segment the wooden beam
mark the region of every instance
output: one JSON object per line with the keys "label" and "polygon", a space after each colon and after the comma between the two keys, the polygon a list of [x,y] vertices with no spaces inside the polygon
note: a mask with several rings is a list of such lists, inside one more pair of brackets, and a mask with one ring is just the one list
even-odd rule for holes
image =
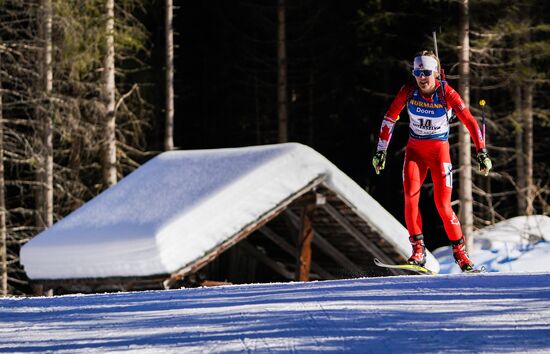
{"label": "wooden beam", "polygon": [[282,264],[274,261],[261,252],[254,246],[249,243],[245,240],[242,240],[239,245],[241,247],[248,253],[288,280],[292,280],[294,278],[292,273],[285,268]]}
{"label": "wooden beam", "polygon": [[[362,274],[365,272],[345,255],[341,252],[328,241],[316,230],[314,230],[314,236],[313,243],[321,250],[330,257],[338,264],[347,270],[351,271],[358,274]],[[291,210],[287,209],[285,213],[292,224],[296,227],[298,227],[299,220],[298,216],[294,214]]]}
{"label": "wooden beam", "polygon": [[311,266],[311,243],[314,237],[313,222],[313,217],[316,207],[316,203],[310,203],[302,208],[301,217],[301,225],[298,237],[297,248],[298,253],[297,257],[296,278],[297,281],[309,281],[309,277]]}
{"label": "wooden beam", "polygon": [[[259,231],[260,232],[287,253],[293,257],[296,255],[295,247],[286,242],[284,238],[280,236],[267,226],[263,226]],[[328,280],[335,279],[337,278],[330,273],[322,268],[322,267],[312,260],[311,265],[311,270],[319,275],[320,278]]]}
{"label": "wooden beam", "polygon": [[310,192],[305,194],[299,198],[295,200],[292,204],[293,207],[304,207],[308,206],[312,204],[317,205],[321,205],[325,203],[326,199],[324,195],[323,195],[314,190]]}
{"label": "wooden beam", "polygon": [[223,281],[204,280],[200,283],[200,286],[205,287],[213,287],[220,286],[233,285],[233,283],[224,281]]}
{"label": "wooden beam", "polygon": [[264,214],[257,220],[250,223],[238,232],[213,248],[203,256],[176,271],[170,275],[171,276],[162,283],[167,290],[186,275],[190,273],[194,273],[209,263],[220,255],[225,251],[241,241],[252,233],[257,230],[277,216],[282,212],[294,201],[320,184],[326,179],[326,175],[322,174],[316,177],[302,188],[284,200],[275,207]]}
{"label": "wooden beam", "polygon": [[392,261],[383,251],[379,249],[377,245],[370,241],[354,226],[337,210],[331,205],[328,202],[327,204],[320,206],[328,213],[365,249],[369,252],[375,257],[379,258],[381,261],[386,262],[392,263]]}

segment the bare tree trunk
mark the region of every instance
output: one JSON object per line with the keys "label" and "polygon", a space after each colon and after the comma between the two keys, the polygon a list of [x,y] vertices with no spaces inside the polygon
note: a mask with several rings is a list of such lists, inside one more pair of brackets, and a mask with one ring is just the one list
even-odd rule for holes
{"label": "bare tree trunk", "polygon": [[107,16],[106,27],[106,40],[105,38],[106,51],[104,61],[104,78],[103,99],[105,107],[104,143],[103,170],[103,177],[105,186],[109,187],[117,183],[117,171],[116,164],[117,160],[116,151],[116,128],[115,105],[115,59],[114,36],[114,0],[106,0],[106,12]]}
{"label": "bare tree trunk", "polygon": [[534,83],[526,83],[523,89],[523,102],[525,142],[525,170],[526,204],[525,215],[534,215],[534,208],[533,204],[535,196],[535,188],[533,180],[533,153],[534,149],[533,140],[533,99]]}
{"label": "bare tree trunk", "polygon": [[254,89],[255,111],[255,130],[256,144],[259,145],[262,143],[261,130],[261,112],[260,108],[259,89],[258,75],[257,70],[254,70]]}
{"label": "bare tree trunk", "polygon": [[[468,131],[462,123],[459,127],[459,162],[461,170],[459,181],[459,188],[460,210],[459,216],[463,232],[467,242],[467,248],[471,248],[473,244],[472,234],[473,230],[473,211],[472,178],[471,149],[470,137]],[[469,64],[470,60],[469,55],[469,0],[461,0],[459,8],[459,77],[458,90],[468,108],[470,105],[470,69]]]}
{"label": "bare tree trunk", "polygon": [[278,69],[277,97],[278,119],[278,142],[283,143],[288,141],[288,109],[287,86],[287,66],[285,25],[286,27],[285,18],[285,0],[278,0],[278,6],[277,10],[278,16],[278,34],[277,47]]}
{"label": "bare tree trunk", "polygon": [[518,191],[517,197],[518,215],[525,215],[527,208],[526,185],[525,153],[524,150],[524,118],[522,92],[522,87],[520,83],[516,83],[514,90],[513,97],[515,108],[516,127],[515,134],[515,148],[517,177]]}
{"label": "bare tree trunk", "polygon": [[[0,296],[8,296],[8,278],[7,245],[6,214],[5,190],[4,167],[4,142],[3,144],[4,137],[3,116],[2,93],[2,86],[0,80]],[[0,57],[0,68],[2,63]]]}
{"label": "bare tree trunk", "polygon": [[310,71],[309,80],[309,93],[308,116],[308,141],[309,145],[313,147],[314,145],[315,130],[314,129],[315,126],[314,121],[314,83],[315,85],[314,79],[314,75],[313,71]]}
{"label": "bare tree trunk", "polygon": [[43,161],[44,164],[42,176],[43,200],[42,211],[42,226],[46,228],[53,224],[53,133],[51,105],[50,97],[53,89],[52,48],[52,4],[51,0],[41,0],[42,16],[42,31],[44,44],[43,53],[43,62],[42,75],[45,100],[45,112],[41,113],[42,119]]}
{"label": "bare tree trunk", "polygon": [[166,53],[166,117],[164,147],[166,151],[174,150],[174,141],[173,137],[174,123],[174,87],[173,83],[174,77],[174,65],[173,60],[174,56],[173,43],[173,0],[165,0],[165,31]]}

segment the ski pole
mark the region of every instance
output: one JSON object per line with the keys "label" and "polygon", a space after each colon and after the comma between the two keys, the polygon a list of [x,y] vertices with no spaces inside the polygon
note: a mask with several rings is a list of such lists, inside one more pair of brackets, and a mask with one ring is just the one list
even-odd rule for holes
{"label": "ski pole", "polygon": [[[445,76],[438,53],[436,29],[435,28],[432,32],[434,45],[435,54],[437,58],[438,62],[440,75],[441,85],[442,90],[441,90],[443,101],[446,102],[445,88],[444,86]],[[445,106],[445,114],[448,122],[450,123],[452,120],[452,114],[449,118],[449,112]]]}
{"label": "ski pole", "polygon": [[[437,40],[437,34],[436,36],[437,31],[435,28],[432,32],[434,47],[436,57],[438,58],[439,64],[441,67],[441,61],[439,57],[438,51]],[[440,74],[440,78],[441,80],[445,80],[445,76],[444,71],[442,67],[439,68]]]}
{"label": "ski pole", "polygon": [[486,131],[485,116],[484,109],[486,102],[486,101],[482,99],[482,100],[479,101],[480,107],[481,105],[482,115],[482,136],[484,141],[485,141],[486,135]]}
{"label": "ski pole", "polygon": [[434,48],[436,56],[439,58],[438,51],[437,42],[436,31],[435,28],[432,32],[434,45]]}

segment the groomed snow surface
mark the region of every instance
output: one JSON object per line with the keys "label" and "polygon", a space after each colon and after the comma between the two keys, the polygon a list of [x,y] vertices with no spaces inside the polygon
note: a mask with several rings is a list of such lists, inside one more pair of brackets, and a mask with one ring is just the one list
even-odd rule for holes
{"label": "groomed snow surface", "polygon": [[319,282],[234,286],[163,291],[53,297],[49,298],[0,298],[0,352],[40,352],[49,351],[71,353],[116,352],[172,353],[261,353],[274,352],[297,353],[323,352],[382,353],[414,353],[429,352],[452,353],[499,353],[550,352],[550,274],[514,274],[489,273],[478,275],[405,276]]}

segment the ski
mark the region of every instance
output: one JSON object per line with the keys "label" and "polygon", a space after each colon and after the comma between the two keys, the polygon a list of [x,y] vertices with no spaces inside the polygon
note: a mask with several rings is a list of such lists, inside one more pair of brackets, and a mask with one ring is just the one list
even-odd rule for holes
{"label": "ski", "polygon": [[422,266],[410,264],[387,264],[382,262],[378,259],[374,257],[374,262],[377,266],[385,268],[400,269],[410,271],[417,274],[426,275],[435,275],[438,274]]}
{"label": "ski", "polygon": [[[385,268],[400,269],[410,271],[417,274],[426,275],[436,275],[439,273],[434,272],[429,269],[422,266],[409,264],[387,264],[380,261],[379,259],[375,258],[374,261],[375,265]],[[482,267],[470,270],[471,271],[463,271],[462,274],[476,274],[483,273],[487,272],[485,267],[483,265]]]}
{"label": "ski", "polygon": [[472,274],[483,273],[487,272],[485,267],[484,266],[480,266],[482,267],[474,269],[467,271],[463,271],[464,274]]}

